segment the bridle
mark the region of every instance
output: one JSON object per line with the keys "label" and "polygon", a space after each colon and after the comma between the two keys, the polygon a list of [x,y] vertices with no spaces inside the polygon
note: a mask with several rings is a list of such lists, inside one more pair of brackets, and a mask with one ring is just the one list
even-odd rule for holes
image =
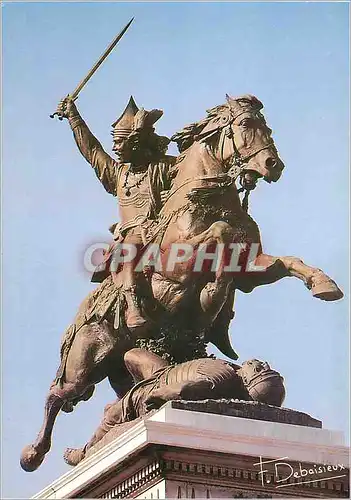
{"label": "bridle", "polygon": [[[224,146],[226,137],[231,140],[233,151],[231,158],[230,165],[227,174],[231,179],[231,184],[233,184],[239,179],[242,187],[237,190],[238,194],[245,191],[245,192],[242,202],[242,208],[246,213],[248,210],[249,193],[256,188],[256,182],[247,184],[244,177],[244,167],[247,161],[261,151],[275,146],[274,145],[273,141],[268,142],[265,146],[252,150],[245,157],[240,153],[235,143],[233,124],[237,118],[249,110],[244,110],[234,116],[230,112],[230,118],[227,123],[222,129],[219,148],[220,152],[220,161],[225,164],[224,155]],[[262,118],[261,114],[257,115]]]}
{"label": "bridle", "polygon": [[[221,188],[227,188],[234,185],[239,178],[242,188],[237,189],[237,193],[245,192],[244,196],[241,202],[242,208],[246,213],[248,210],[248,200],[250,192],[256,187],[256,183],[248,183],[243,175],[245,172],[244,167],[248,160],[261,151],[269,148],[273,146],[275,149],[273,141],[269,141],[263,146],[250,151],[245,156],[240,153],[235,143],[233,127],[233,122],[241,115],[251,110],[245,108],[235,115],[230,108],[230,112],[222,117],[222,124],[215,130],[210,130],[196,136],[196,140],[200,140],[200,142],[205,142],[207,151],[215,160],[220,162],[225,165],[229,161],[224,159],[224,146],[226,138],[230,138],[233,150],[227,172],[219,175],[211,175],[194,178],[188,178],[174,189],[172,189],[168,197],[168,200],[187,184],[191,184],[197,181],[210,181],[217,182]],[[215,135],[220,130],[220,136],[217,148],[215,148],[207,143],[206,139]],[[179,161],[182,161],[186,156],[185,149],[179,157]],[[264,117],[256,110],[256,116],[262,119]],[[220,159],[215,155],[215,150],[220,151]]]}

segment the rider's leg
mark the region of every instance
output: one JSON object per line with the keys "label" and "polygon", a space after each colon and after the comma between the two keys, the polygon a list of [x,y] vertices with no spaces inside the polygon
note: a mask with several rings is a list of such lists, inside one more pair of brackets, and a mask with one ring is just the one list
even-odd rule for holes
{"label": "rider's leg", "polygon": [[[123,267],[119,279],[123,284],[123,291],[127,305],[127,309],[125,314],[126,324],[129,329],[139,335],[147,329],[148,325],[147,319],[144,315],[140,303],[140,299],[137,293],[138,285],[144,278],[143,272],[136,272],[135,267],[137,263],[137,257],[130,262],[123,262]],[[139,255],[143,244],[141,233],[139,228],[134,228],[129,231],[124,240],[124,243],[134,245],[137,250],[137,256]],[[114,280],[117,278],[116,274],[112,273]]]}

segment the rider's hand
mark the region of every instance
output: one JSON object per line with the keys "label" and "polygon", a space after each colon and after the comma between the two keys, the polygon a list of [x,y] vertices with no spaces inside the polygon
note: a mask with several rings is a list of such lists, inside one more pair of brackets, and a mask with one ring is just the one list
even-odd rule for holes
{"label": "rider's hand", "polygon": [[146,413],[155,409],[159,409],[166,401],[160,397],[154,396],[152,396],[152,395],[148,397],[145,402],[145,407]]}
{"label": "rider's hand", "polygon": [[77,109],[72,98],[69,96],[67,96],[60,101],[57,107],[56,113],[60,116],[64,118],[68,118],[77,114]]}

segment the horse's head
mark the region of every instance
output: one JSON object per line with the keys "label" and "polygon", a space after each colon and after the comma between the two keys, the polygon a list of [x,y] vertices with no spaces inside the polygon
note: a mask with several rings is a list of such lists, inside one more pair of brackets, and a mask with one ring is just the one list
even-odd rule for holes
{"label": "horse's head", "polygon": [[260,111],[263,107],[262,103],[255,97],[250,95],[234,98],[227,96],[228,118],[224,118],[229,121],[222,133],[226,136],[226,140],[222,141],[224,143],[223,152],[223,161],[228,161],[228,159],[233,159],[233,166],[241,169],[241,174],[245,176],[246,173],[253,174],[257,177],[262,177],[268,182],[276,182],[280,178],[284,165],[279,157],[271,135],[272,131],[267,125],[265,120]]}
{"label": "horse's head", "polygon": [[203,120],[184,129],[171,139],[177,142],[181,151],[198,141],[207,143],[218,160],[225,164],[230,174],[235,178],[239,176],[246,187],[254,186],[257,179],[261,177],[268,182],[275,182],[280,178],[284,165],[280,159],[271,136],[271,130],[267,125],[263,116],[260,111],[264,105],[255,97],[248,94],[240,97],[234,98],[227,96],[227,103],[208,110],[208,116]]}

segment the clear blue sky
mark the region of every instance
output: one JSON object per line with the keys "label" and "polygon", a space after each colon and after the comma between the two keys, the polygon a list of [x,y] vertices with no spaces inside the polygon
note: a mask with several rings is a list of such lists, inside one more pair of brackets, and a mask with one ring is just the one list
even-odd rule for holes
{"label": "clear blue sky", "polygon": [[[205,109],[224,102],[225,94],[254,93],[265,104],[265,114],[286,167],[282,179],[275,185],[260,184],[252,196],[250,212],[260,225],[265,251],[274,255],[295,255],[329,273],[348,294],[348,7],[345,3],[15,3],[3,5],[3,210],[4,263],[3,332],[3,497],[29,497],[68,469],[61,457],[66,446],[82,446],[96,428],[105,404],[114,398],[106,382],[99,385],[95,398],[80,405],[73,414],[61,414],[57,420],[52,450],[37,473],[23,473],[18,462],[22,447],[33,440],[42,422],[44,398],[58,365],[60,339],[82,299],[93,287],[88,274],[83,270],[82,253],[91,241],[108,241],[108,226],[117,219],[117,201],[105,192],[77,150],[67,123],[49,119],[59,99],[73,90],[117,32],[135,15],[135,24],[81,94],[77,105],[91,128],[108,150],[111,145],[110,124],[120,115],[131,93],[145,109],[160,107],[165,113],[158,126],[159,134],[170,135],[186,124],[205,117]],[[242,360],[255,357],[269,361],[286,379],[288,407],[304,411],[323,421],[326,428],[348,430],[348,299],[335,303],[324,303],[312,298],[300,281],[287,279],[273,285],[257,289],[250,295],[238,294],[235,320],[231,325],[232,341]]]}

